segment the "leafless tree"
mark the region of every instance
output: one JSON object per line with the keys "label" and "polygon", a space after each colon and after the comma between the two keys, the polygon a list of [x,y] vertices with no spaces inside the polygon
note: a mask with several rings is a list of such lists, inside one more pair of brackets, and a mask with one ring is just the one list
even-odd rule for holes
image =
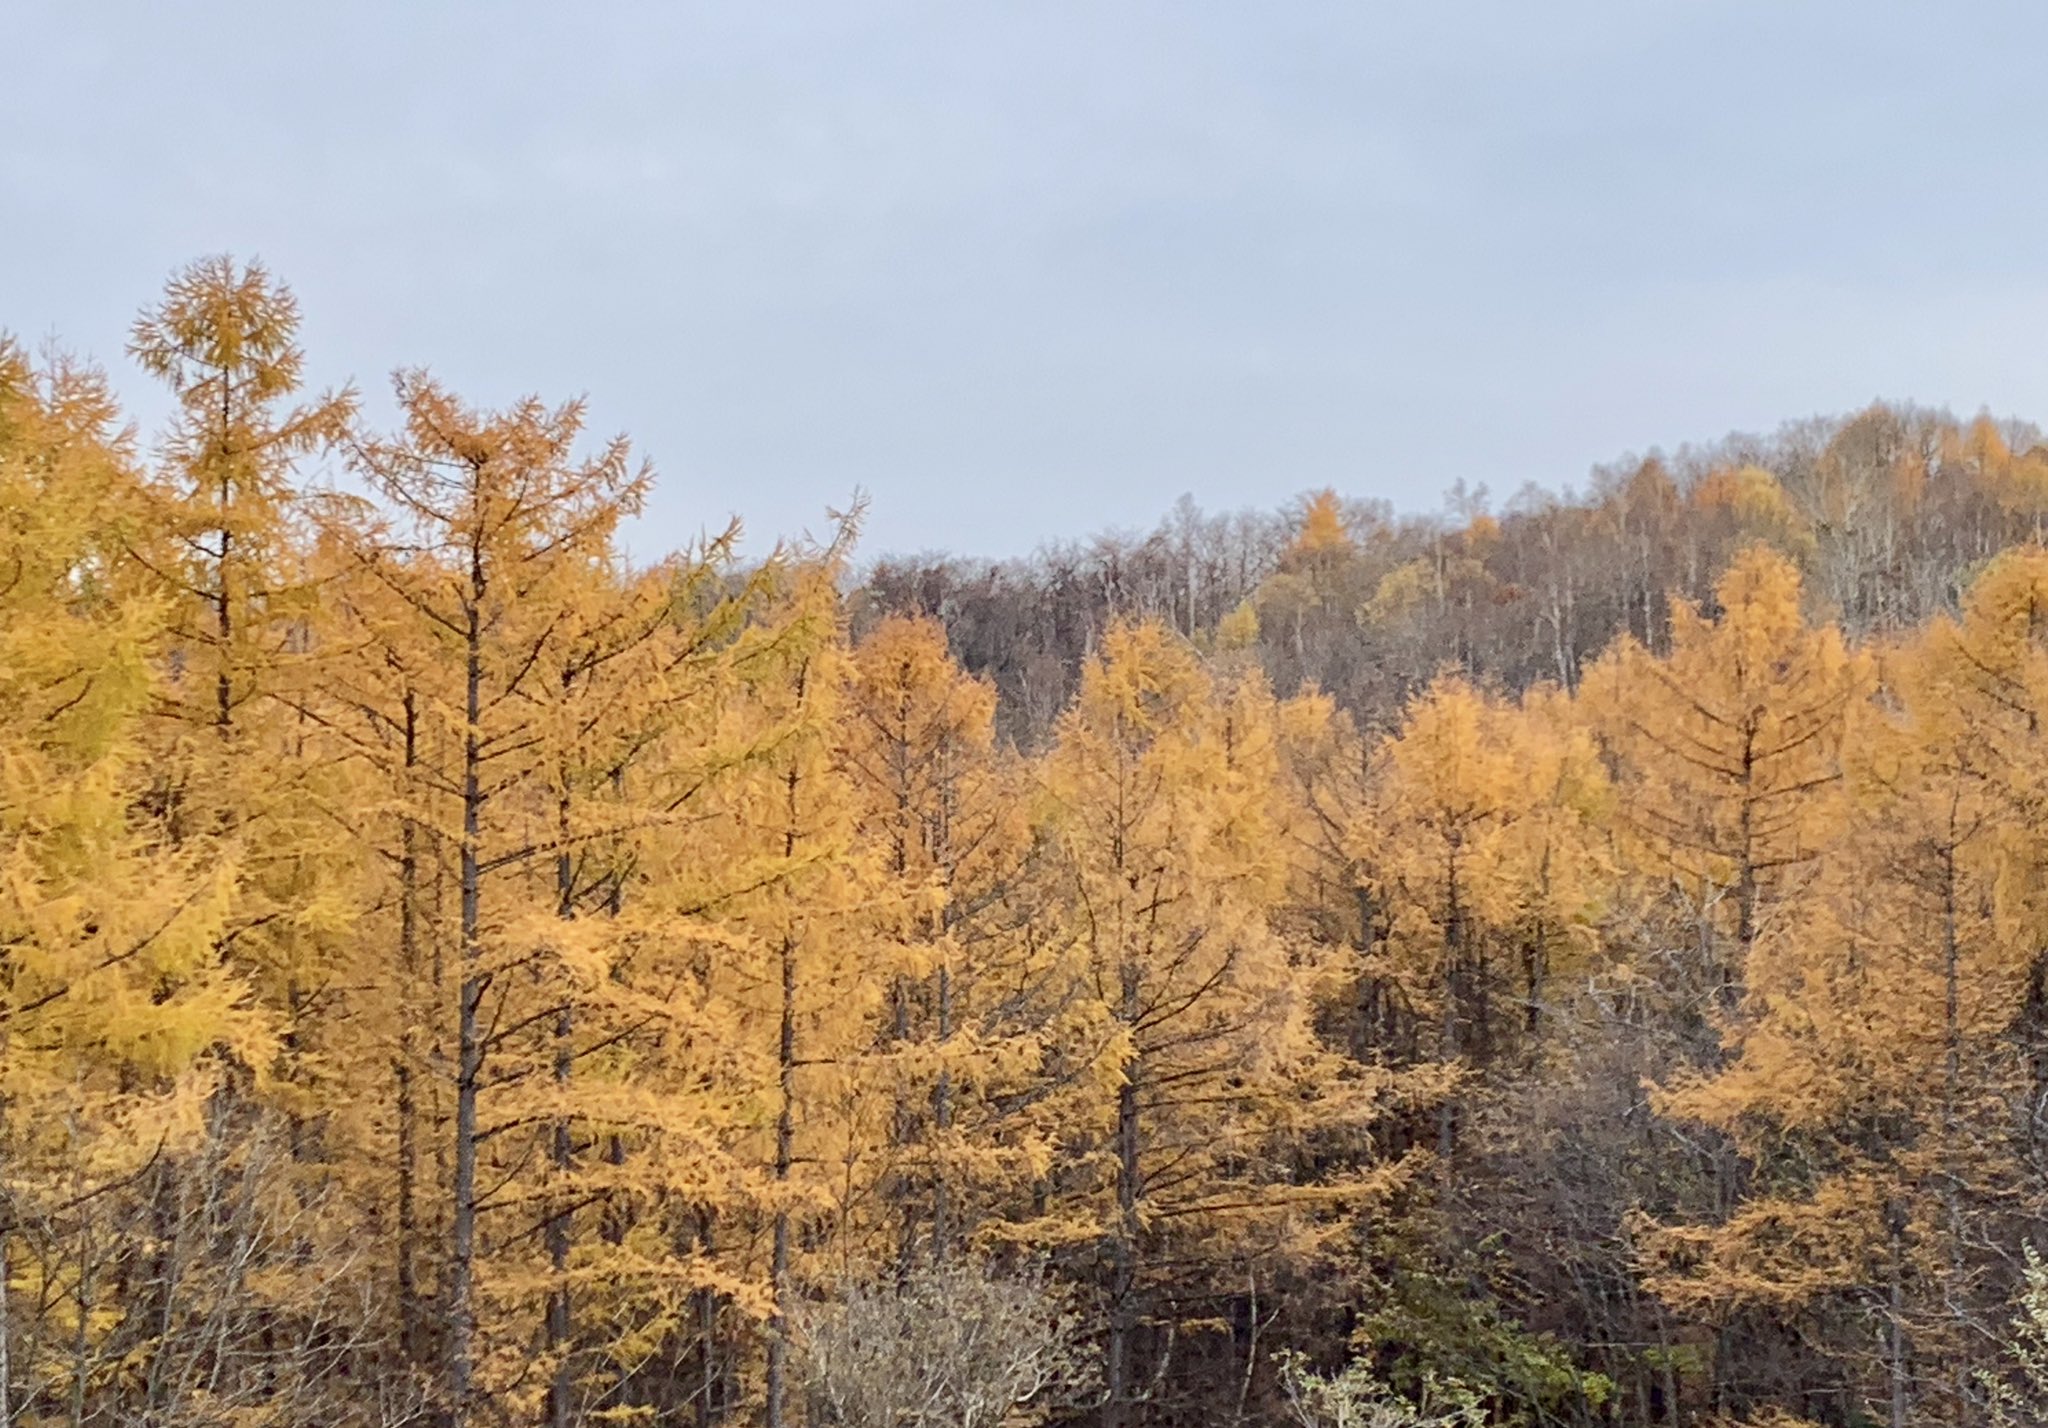
{"label": "leafless tree", "polygon": [[1006,1274],[982,1264],[961,1262],[918,1271],[902,1283],[854,1287],[832,1301],[805,1305],[791,1317],[801,1366],[816,1409],[823,1421],[853,1428],[980,1428],[1037,1423],[1058,1409],[1075,1406],[1092,1394],[1100,1371],[1082,1321],[1040,1273]]}

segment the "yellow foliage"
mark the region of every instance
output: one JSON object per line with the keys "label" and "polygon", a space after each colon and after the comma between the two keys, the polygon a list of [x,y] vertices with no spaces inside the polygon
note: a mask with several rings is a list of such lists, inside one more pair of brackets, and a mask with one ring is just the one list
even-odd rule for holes
{"label": "yellow foliage", "polygon": [[[1037,1257],[1093,1294],[1123,1408],[1146,1396],[1141,1359],[1258,1376],[1276,1281],[1333,1326],[1359,1306],[1354,1280],[1393,1291],[1374,1354],[1497,1362],[1488,1412],[1618,1411],[1539,1329],[1586,1307],[1544,1303],[1521,1275],[1583,1276],[1619,1334],[1587,1351],[1672,1422],[1700,1417],[1701,1364],[1765,1322],[1825,1341],[1848,1417],[1882,1356],[1964,1365],[2016,1225],[2037,1224],[2041,1019],[2048,960],[2048,552],[2015,548],[1988,564],[1954,617],[1859,642],[1806,616],[1801,561],[1838,596],[1845,542],[1891,540],[1864,518],[1954,500],[1979,517],[2048,508],[2048,461],[1986,422],[1917,442],[1875,416],[1804,465],[1717,469],[1686,493],[1646,461],[1599,506],[1374,533],[1362,551],[1330,490],[1222,574],[1183,549],[1129,587],[1180,612],[1267,575],[1208,635],[1143,621],[1085,625],[1094,650],[1043,748],[999,739],[996,686],[953,658],[979,636],[926,619],[849,620],[846,542],[783,549],[743,569],[731,531],[648,567],[618,545],[651,479],[622,441],[586,447],[581,404],[474,409],[422,372],[397,377],[398,431],[360,431],[351,394],[301,399],[296,304],[263,270],[212,259],[180,274],[132,338],[176,410],[149,474],[96,374],[0,348],[0,1288],[10,1422],[636,1421],[681,1413],[794,1421],[791,1305],[975,1256]],[[1501,609],[1550,632],[1559,678],[1576,679],[1584,630],[1619,607],[1641,626],[1563,690],[1443,672],[1398,709],[1268,684],[1338,671],[1344,690],[1414,690],[1419,655],[1500,670]],[[1698,604],[1651,585],[1748,541]],[[367,494],[305,491],[300,464],[342,450]]]}
{"label": "yellow foliage", "polygon": [[1437,572],[1432,563],[1422,560],[1413,560],[1398,566],[1382,577],[1366,607],[1365,617],[1375,624],[1392,623],[1436,596],[1439,586]]}
{"label": "yellow foliage", "polygon": [[1218,650],[1233,651],[1249,649],[1257,642],[1260,628],[1257,607],[1248,599],[1230,611],[1217,625],[1216,642]]}
{"label": "yellow foliage", "polygon": [[1719,469],[1708,474],[1692,492],[1692,502],[1698,509],[1727,512],[1739,533],[1751,538],[1765,540],[1792,554],[1811,553],[1816,541],[1810,522],[1796,508],[1775,475],[1753,465],[1732,469]]}
{"label": "yellow foliage", "polygon": [[1293,551],[1299,556],[1312,558],[1347,553],[1352,549],[1352,542],[1344,524],[1341,504],[1334,490],[1325,489],[1314,494],[1307,504],[1294,541]]}

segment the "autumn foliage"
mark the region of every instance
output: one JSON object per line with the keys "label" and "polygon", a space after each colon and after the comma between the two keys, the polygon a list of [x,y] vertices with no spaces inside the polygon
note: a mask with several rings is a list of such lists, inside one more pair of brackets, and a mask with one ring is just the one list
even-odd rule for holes
{"label": "autumn foliage", "polygon": [[[2027,1422],[2048,1216],[2048,556],[2033,542],[2048,459],[1987,422],[1862,454],[1849,438],[1792,472],[1724,462],[1684,485],[1647,464],[1580,511],[1609,563],[1564,559],[1560,509],[1397,536],[1324,491],[1254,560],[1186,559],[1150,608],[1108,610],[1068,661],[988,670],[965,605],[892,599],[887,568],[851,579],[852,515],[828,539],[742,560],[733,530],[651,561],[620,545],[653,477],[624,441],[590,442],[579,403],[474,407],[423,371],[394,378],[395,429],[374,430],[351,392],[305,394],[292,295],[261,268],[215,258],[183,271],[133,329],[132,356],[173,398],[169,430],[145,445],[90,367],[0,346],[0,1425],[833,1423],[911,1394],[918,1413],[1130,1425],[1306,1421],[1690,1424]],[[1937,590],[1903,525],[1848,550],[1841,533],[1878,506],[1905,525],[1977,512],[1970,578]],[[1550,531],[1555,562],[1502,575]],[[992,1374],[985,1392],[918,1346]]]}

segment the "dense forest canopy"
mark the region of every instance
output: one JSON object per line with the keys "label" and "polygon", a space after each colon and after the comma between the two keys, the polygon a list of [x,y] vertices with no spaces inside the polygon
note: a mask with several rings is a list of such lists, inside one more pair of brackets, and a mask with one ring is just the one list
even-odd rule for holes
{"label": "dense forest canopy", "polygon": [[474,407],[423,370],[395,375],[396,428],[374,430],[351,392],[302,391],[296,305],[268,272],[220,258],[186,268],[135,322],[129,356],[176,398],[168,431],[136,435],[91,366],[0,347],[0,1425],[999,1425],[2017,1425],[2048,1421],[2048,1180],[2048,451],[2025,425],[1889,406],[1601,470],[1584,498],[1457,496],[1445,518],[1404,517],[1318,492],[1269,515],[1176,510],[1156,529],[991,565],[947,556],[857,564],[854,529],[743,562],[733,532],[645,564],[617,541],[654,478],[624,441],[589,441],[578,403]]}

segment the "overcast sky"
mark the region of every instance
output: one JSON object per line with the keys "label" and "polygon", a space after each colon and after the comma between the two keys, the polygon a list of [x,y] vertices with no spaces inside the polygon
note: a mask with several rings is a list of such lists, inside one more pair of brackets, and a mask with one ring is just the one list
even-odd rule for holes
{"label": "overcast sky", "polygon": [[758,537],[813,526],[857,485],[872,494],[868,552],[936,547],[999,555],[1107,526],[1146,527],[1183,491],[1212,508],[1275,504],[1317,485],[1434,510],[1451,482],[1575,484],[1597,460],[1889,397],[2048,417],[2048,105],[2039,83],[2048,5],[1633,1],[1373,4],[1360,0],[904,0],[247,4],[6,0],[0,28],[0,327],[84,349],[141,392],[120,351],[127,322],[176,264],[208,251],[261,256],[299,292],[312,376],[381,393],[394,364],[427,363],[476,401],[589,393],[597,427],[631,432],[663,477],[634,547],[650,554],[736,511]]}

